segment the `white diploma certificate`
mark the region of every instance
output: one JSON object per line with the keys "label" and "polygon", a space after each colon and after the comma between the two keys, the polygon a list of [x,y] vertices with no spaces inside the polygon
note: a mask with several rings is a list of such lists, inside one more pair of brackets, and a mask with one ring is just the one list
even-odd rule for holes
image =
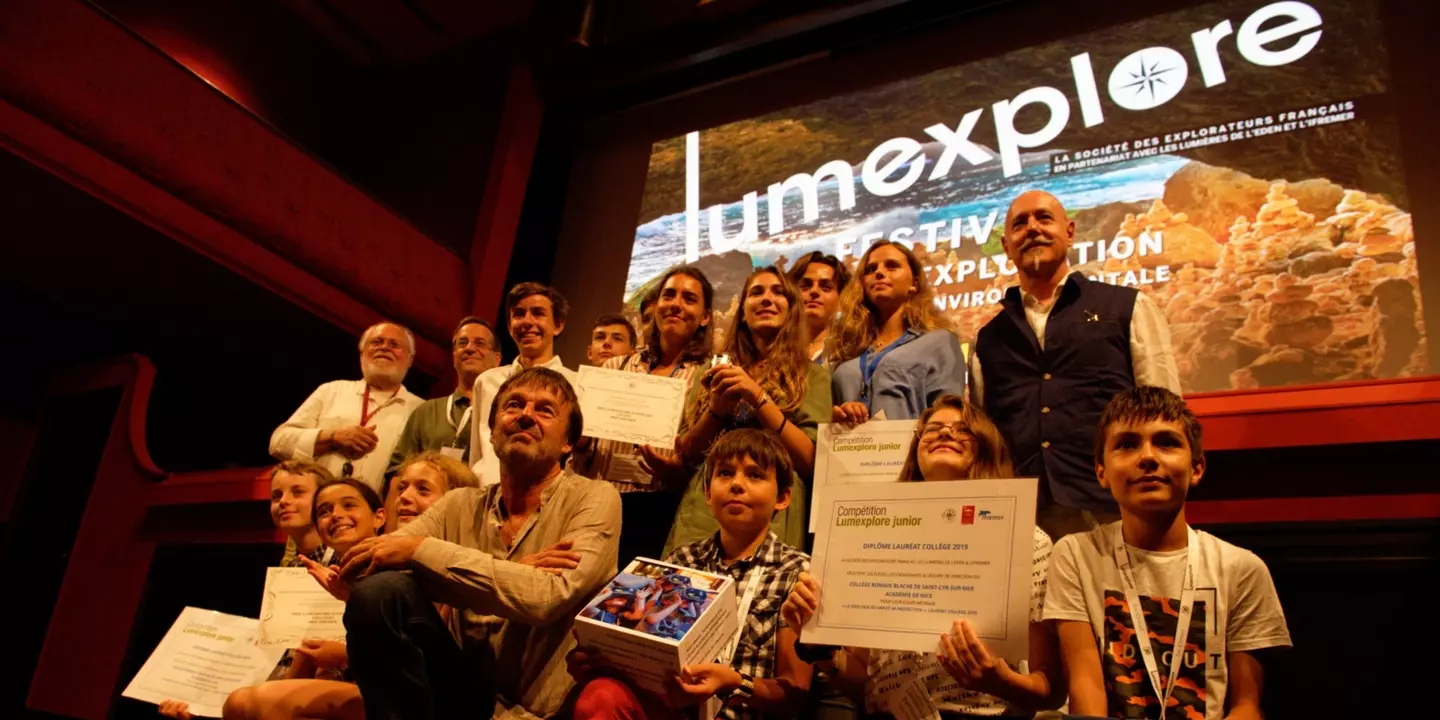
{"label": "white diploma certificate", "polygon": [[343,619],[345,603],[331,596],[304,568],[269,567],[267,573],[259,623],[257,643],[262,647],[297,648],[306,637],[343,642],[345,638]]}
{"label": "white diploma certificate", "polygon": [[810,643],[935,653],[939,647],[939,635],[950,632],[953,621],[968,620],[992,652],[1015,664],[1028,658],[1028,628],[1037,480],[1021,479],[838,485],[828,489],[815,541],[811,572],[822,586],[819,611],[803,629],[801,638]]}
{"label": "white diploma certificate", "polygon": [[584,419],[583,435],[591,437],[673,450],[684,406],[687,382],[675,378],[586,366],[579,369],[579,396]]}
{"label": "white diploma certificate", "polygon": [[126,697],[157,704],[169,698],[189,703],[189,712],[198,716],[219,717],[226,697],[236,689],[257,684],[265,680],[283,654],[283,650],[256,647],[258,620],[188,607],[183,611],[122,694]]}
{"label": "white diploma certificate", "polygon": [[832,423],[819,425],[816,445],[817,449],[809,526],[810,532],[817,532],[821,504],[830,486],[859,483],[890,483],[896,481],[906,460],[917,424],[915,420],[872,420],[866,423],[850,426]]}

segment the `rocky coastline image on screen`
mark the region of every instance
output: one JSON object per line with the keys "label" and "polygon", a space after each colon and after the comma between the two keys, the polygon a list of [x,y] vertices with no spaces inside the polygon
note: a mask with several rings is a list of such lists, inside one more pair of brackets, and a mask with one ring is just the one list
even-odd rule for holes
{"label": "rocky coastline image on screen", "polygon": [[[1264,66],[1243,58],[1235,39],[1247,17],[1277,3],[1251,0],[1209,4],[699,131],[698,264],[716,285],[717,329],[728,327],[744,277],[756,266],[788,263],[813,249],[833,253],[843,238],[852,270],[866,242],[878,236],[909,241],[928,270],[938,301],[966,347],[980,327],[998,312],[1001,292],[1016,282],[999,242],[1006,206],[1024,189],[1043,189],[1061,198],[1077,227],[1071,266],[1093,278],[1139,288],[1161,306],[1170,321],[1182,382],[1188,393],[1408,376],[1428,372],[1415,243],[1402,163],[1381,21],[1375,0],[1312,0],[1303,4],[1323,19],[1313,48],[1288,65]],[[666,268],[687,261],[686,136],[654,145],[627,282],[626,304],[633,309]],[[976,165],[956,156],[947,173],[930,179],[946,148],[925,129],[942,123],[953,132],[971,110],[983,110],[967,139],[997,155],[996,104],[1038,87],[1056,88],[1069,102],[1069,120],[1051,142],[1021,151],[1019,172],[1005,175],[999,157]],[[907,136],[923,146],[919,179],[897,194],[878,196],[861,184],[863,163],[878,145]],[[818,176],[818,218],[805,220],[802,191],[792,187],[780,194],[783,227],[771,233],[768,188],[799,172]],[[1193,34],[1227,21],[1231,32],[1216,43],[1224,82],[1208,83]],[[1072,58],[1087,55],[1103,119],[1088,125]],[[753,236],[737,249],[714,252],[710,215],[718,214],[725,239],[744,234],[747,201],[754,204]],[[1019,110],[1013,124],[1019,132],[1039,133],[1051,113],[1034,103]],[[1121,107],[1117,91],[1174,94],[1147,110]],[[844,208],[835,163],[851,169],[854,203]],[[1273,51],[1297,44],[1297,35],[1267,45]],[[906,176],[910,163],[891,169],[890,180]],[[1163,85],[1184,76],[1178,92]]]}

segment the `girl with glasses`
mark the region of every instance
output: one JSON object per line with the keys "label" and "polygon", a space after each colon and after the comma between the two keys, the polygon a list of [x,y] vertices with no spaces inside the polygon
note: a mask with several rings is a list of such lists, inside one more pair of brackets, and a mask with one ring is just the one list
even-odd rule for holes
{"label": "girl with glasses", "polygon": [[[891,704],[900,700],[905,684],[880,681],[898,677],[907,666],[943,719],[978,716],[1031,717],[1036,711],[1057,708],[1064,700],[1066,691],[1057,640],[1051,629],[1041,623],[1051,540],[1038,526],[1034,531],[1029,636],[1029,661],[1014,666],[990,652],[968,621],[955,620],[934,654],[846,647],[838,649],[803,645],[803,636],[796,648],[802,659],[817,661],[838,688],[872,713],[890,713]],[[1013,463],[1007,445],[990,418],[956,394],[943,395],[920,415],[900,482],[961,481],[971,479],[1000,479],[1013,477]],[[782,607],[786,621],[799,630],[817,610],[821,599],[819,583],[803,572]],[[897,691],[882,695],[878,688],[898,686]]]}

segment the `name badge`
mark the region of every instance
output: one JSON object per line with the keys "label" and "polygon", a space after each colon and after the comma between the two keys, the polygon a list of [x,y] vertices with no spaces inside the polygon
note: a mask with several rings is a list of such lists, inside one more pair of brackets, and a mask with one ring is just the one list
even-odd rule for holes
{"label": "name badge", "polygon": [[444,446],[440,448],[440,452],[443,456],[453,458],[464,463],[466,451],[466,448],[459,448],[448,446]]}

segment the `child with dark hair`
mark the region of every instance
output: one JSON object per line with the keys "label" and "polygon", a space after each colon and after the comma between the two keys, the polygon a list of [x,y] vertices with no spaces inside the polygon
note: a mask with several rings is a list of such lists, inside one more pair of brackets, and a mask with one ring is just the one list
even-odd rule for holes
{"label": "child with dark hair", "polygon": [[634,327],[624,316],[616,314],[605,314],[596,319],[591,331],[590,342],[587,348],[587,359],[591,365],[600,366],[612,358],[630,355],[635,349],[637,342],[637,334]]}
{"label": "child with dark hair", "polygon": [[[330,720],[363,720],[364,714],[360,691],[349,679],[347,646],[342,642],[305,638],[301,647],[290,650],[268,682],[234,691],[227,698],[222,712],[224,718],[322,718]],[[338,556],[361,541],[381,534],[385,525],[385,510],[378,495],[368,484],[354,478],[331,479],[321,483],[311,505],[311,520],[322,542]],[[345,586],[333,578],[333,571],[307,557],[300,557],[313,576],[333,593],[344,594]]]}
{"label": "child with dark hair", "polygon": [[[624,567],[636,556],[660,557],[670,527],[654,518],[674,515],[679,495],[696,470],[685,464],[672,447],[659,447],[607,439],[588,438],[578,445],[569,469],[581,475],[610,482],[621,494],[624,532],[620,536],[619,566]],[[687,384],[705,371],[713,349],[713,287],[702,271],[690,265],[678,265],[666,270],[646,299],[653,299],[653,310],[642,310],[642,336],[635,352],[593,363],[612,370],[673,378]]]}
{"label": "child with dark hair", "polygon": [[[717,718],[797,717],[808,693],[812,668],[795,657],[795,632],[782,624],[779,610],[791,586],[808,565],[808,555],[782,542],[769,530],[772,516],[789,505],[793,473],[788,451],[773,434],[754,429],[739,429],[725,434],[713,445],[707,462],[711,472],[705,496],[720,528],[714,536],[677,548],[665,562],[730,577],[736,582],[740,630],[717,662],[685,666],[675,678],[667,701],[637,688],[622,677],[595,674],[601,661],[592,650],[578,648],[569,658],[571,672],[581,684],[573,715],[578,720],[602,717],[682,718],[684,709],[717,698],[724,702]],[[677,598],[684,603],[689,587],[671,582]]]}
{"label": "child with dark hair", "polygon": [[803,305],[804,317],[807,334],[807,353],[812,361],[822,364],[830,327],[838,317],[838,307],[841,295],[850,281],[850,272],[844,263],[834,256],[815,251],[799,258],[788,273],[799,289]]}
{"label": "child with dark hair", "polygon": [[[287,546],[281,565],[285,567],[300,567],[305,560],[328,562],[332,555],[314,526],[312,507],[318,488],[335,480],[328,469],[312,461],[300,460],[286,460],[273,467],[265,474],[271,486],[270,501],[270,514],[275,527],[287,536]],[[159,704],[158,711],[162,716],[182,720],[192,720],[195,716],[189,712],[189,703],[180,700],[166,699]],[[295,653],[291,652],[285,655],[270,676],[273,680],[286,677],[290,670]]]}
{"label": "child with dark hair", "polygon": [[1069,684],[1070,712],[1080,715],[1137,718],[1260,718],[1263,671],[1256,652],[1291,645],[1285,619],[1267,567],[1255,554],[1187,525],[1184,506],[1190,489],[1201,481],[1206,469],[1199,422],[1178,395],[1161,387],[1141,386],[1117,394],[1104,409],[1096,435],[1095,475],[1119,504],[1121,520],[1085,533],[1065,536],[1054,548],[1044,619],[1056,627]]}
{"label": "child with dark hair", "polygon": [[700,467],[683,494],[665,545],[667,552],[713,535],[718,526],[705,497],[714,468],[702,465],[724,434],[740,428],[762,429],[778,439],[787,452],[794,476],[788,480],[791,501],[773,519],[772,526],[780,540],[798,548],[805,544],[808,525],[808,494],[804,483],[813,476],[817,425],[831,415],[829,371],[807,359],[799,297],[793,281],[773,265],[754,270],[744,282],[738,311],[732,319],[722,357],[691,385],[675,448],[689,467]]}

